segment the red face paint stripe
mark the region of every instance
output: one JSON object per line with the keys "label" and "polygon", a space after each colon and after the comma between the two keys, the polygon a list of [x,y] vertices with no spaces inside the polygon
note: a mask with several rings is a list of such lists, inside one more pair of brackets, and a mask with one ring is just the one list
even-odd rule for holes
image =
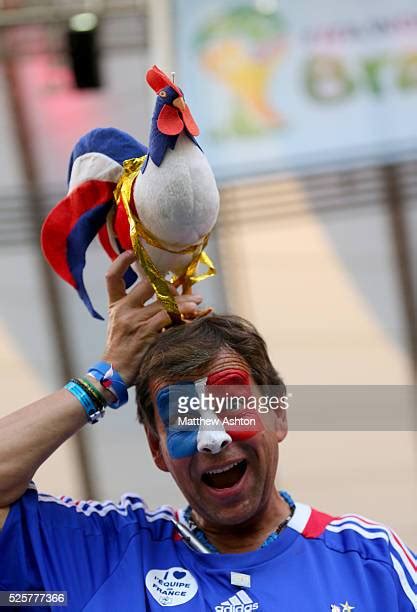
{"label": "red face paint stripe", "polygon": [[209,375],[207,379],[207,386],[214,385],[250,385],[250,380],[248,372],[240,369],[234,368],[227,368],[229,369],[221,370]]}
{"label": "red face paint stripe", "polygon": [[263,430],[263,428],[243,429],[234,429],[233,426],[225,429],[226,433],[228,433],[232,439],[232,440],[237,442],[240,441],[244,441],[251,438]]}
{"label": "red face paint stripe", "polygon": [[[244,370],[236,368],[228,368],[214,373],[208,376],[206,386],[223,386],[234,385],[247,387],[250,393],[250,377],[248,372]],[[252,437],[264,429],[263,424],[258,413],[255,411],[245,411],[236,416],[255,419],[255,424],[247,429],[243,429],[241,425],[234,425],[229,427],[225,427],[226,432],[230,435],[233,441],[243,441]]]}

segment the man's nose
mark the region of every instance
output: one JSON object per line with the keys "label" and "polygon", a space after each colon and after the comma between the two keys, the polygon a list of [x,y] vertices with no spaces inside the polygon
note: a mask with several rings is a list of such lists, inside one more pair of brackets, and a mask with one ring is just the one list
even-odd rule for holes
{"label": "man's nose", "polygon": [[197,438],[197,448],[198,452],[202,452],[215,454],[218,453],[226,447],[232,440],[231,436],[224,430],[222,425],[221,429],[199,430]]}

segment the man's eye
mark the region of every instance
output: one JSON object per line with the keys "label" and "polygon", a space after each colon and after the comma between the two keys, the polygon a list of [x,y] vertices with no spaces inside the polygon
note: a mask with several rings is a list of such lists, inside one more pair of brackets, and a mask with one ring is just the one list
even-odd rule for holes
{"label": "man's eye", "polygon": [[237,412],[243,410],[246,406],[246,402],[244,397],[236,397],[235,395],[230,403],[230,411]]}
{"label": "man's eye", "polygon": [[158,95],[163,98],[166,98],[167,97],[167,93],[166,92],[162,90],[163,91],[160,91]]}

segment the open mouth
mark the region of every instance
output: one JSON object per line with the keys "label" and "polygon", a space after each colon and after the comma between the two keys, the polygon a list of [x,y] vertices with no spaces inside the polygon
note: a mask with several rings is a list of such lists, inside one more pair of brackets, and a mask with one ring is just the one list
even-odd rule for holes
{"label": "open mouth", "polygon": [[218,489],[231,488],[239,482],[245,473],[247,468],[247,460],[241,460],[243,461],[236,462],[225,468],[212,470],[204,472],[202,479],[207,486]]}

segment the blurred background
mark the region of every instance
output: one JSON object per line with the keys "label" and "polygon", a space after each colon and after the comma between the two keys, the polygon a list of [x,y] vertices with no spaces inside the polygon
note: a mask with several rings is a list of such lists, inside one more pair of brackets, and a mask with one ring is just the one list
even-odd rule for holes
{"label": "blurred background", "polygon": [[[339,385],[341,397],[348,385],[413,387],[417,379],[417,10],[414,0],[367,0],[296,2],[288,0],[135,0],[0,0],[0,271],[2,282],[0,345],[2,415],[59,387],[101,357],[106,325],[90,317],[73,289],[54,277],[43,261],[39,244],[39,228],[48,211],[65,195],[68,157],[79,136],[95,127],[115,126],[128,132],[146,144],[155,95],[145,83],[145,71],[154,64],[175,76],[202,131],[199,139],[214,170],[221,193],[221,215],[208,249],[218,268],[218,276],[197,286],[218,312],[234,312],[250,319],[265,337],[275,365],[289,385]],[[281,450],[278,485],[289,490],[295,498],[334,514],[353,511],[390,524],[412,546],[417,547],[416,397],[409,394],[409,430],[381,431],[376,421],[374,431],[291,431]],[[37,487],[52,494],[115,500],[125,491],[137,491],[152,506],[160,504],[182,505],[184,501],[169,476],[154,469],[141,428],[136,421],[133,391],[129,405],[116,413],[108,409],[105,420],[64,445],[36,476]],[[86,284],[99,312],[107,311],[103,277],[108,263],[100,246],[92,244],[87,255]]]}

